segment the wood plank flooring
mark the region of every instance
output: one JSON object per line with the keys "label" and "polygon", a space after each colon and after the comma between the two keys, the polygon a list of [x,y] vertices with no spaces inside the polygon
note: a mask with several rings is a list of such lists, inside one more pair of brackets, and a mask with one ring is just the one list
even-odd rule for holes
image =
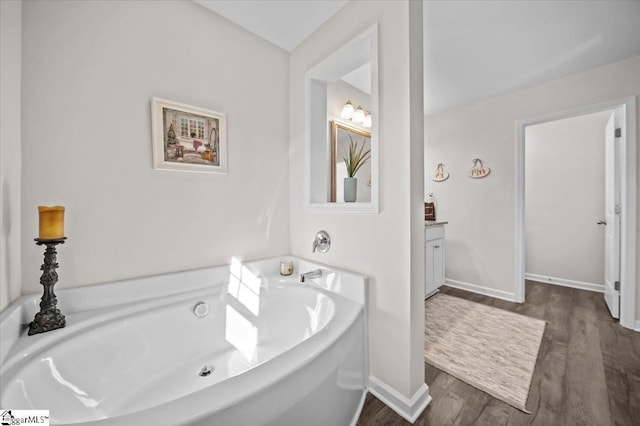
{"label": "wood plank flooring", "polygon": [[[458,425],[541,425],[545,426],[596,425],[640,425],[640,333],[623,328],[609,314],[602,294],[535,282],[526,281],[526,303],[517,304],[443,286],[440,292],[548,321],[536,364],[528,400],[527,407],[532,413],[526,414],[430,365],[425,363],[425,381],[428,385],[433,400],[414,424],[439,426]],[[357,425],[406,425],[410,424],[369,393]]]}

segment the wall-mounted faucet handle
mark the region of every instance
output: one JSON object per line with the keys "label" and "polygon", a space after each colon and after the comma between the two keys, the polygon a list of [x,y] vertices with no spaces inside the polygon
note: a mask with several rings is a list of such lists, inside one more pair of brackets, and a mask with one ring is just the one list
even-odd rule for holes
{"label": "wall-mounted faucet handle", "polygon": [[329,234],[326,231],[322,230],[317,232],[314,239],[312,246],[312,251],[315,252],[317,248],[317,250],[322,253],[326,253],[329,250],[331,243]]}

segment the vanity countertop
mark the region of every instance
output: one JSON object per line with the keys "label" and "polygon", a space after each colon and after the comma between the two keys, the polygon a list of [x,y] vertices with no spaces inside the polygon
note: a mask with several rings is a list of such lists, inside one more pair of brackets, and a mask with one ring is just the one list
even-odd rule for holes
{"label": "vanity countertop", "polygon": [[448,224],[448,221],[425,221],[425,227],[439,226],[442,225]]}

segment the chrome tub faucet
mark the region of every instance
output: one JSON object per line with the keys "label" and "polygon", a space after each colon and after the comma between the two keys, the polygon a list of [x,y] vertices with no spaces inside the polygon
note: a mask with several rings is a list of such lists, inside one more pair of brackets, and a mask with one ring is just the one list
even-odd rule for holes
{"label": "chrome tub faucet", "polygon": [[317,270],[313,270],[306,273],[300,274],[299,280],[302,284],[312,278],[318,278],[322,277],[323,274],[321,269],[315,269]]}

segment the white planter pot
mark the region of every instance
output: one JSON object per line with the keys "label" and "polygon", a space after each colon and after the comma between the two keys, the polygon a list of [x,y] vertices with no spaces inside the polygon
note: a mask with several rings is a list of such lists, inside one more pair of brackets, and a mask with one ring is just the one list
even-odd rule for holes
{"label": "white planter pot", "polygon": [[344,202],[355,202],[357,197],[357,178],[352,178],[348,177],[344,179]]}

